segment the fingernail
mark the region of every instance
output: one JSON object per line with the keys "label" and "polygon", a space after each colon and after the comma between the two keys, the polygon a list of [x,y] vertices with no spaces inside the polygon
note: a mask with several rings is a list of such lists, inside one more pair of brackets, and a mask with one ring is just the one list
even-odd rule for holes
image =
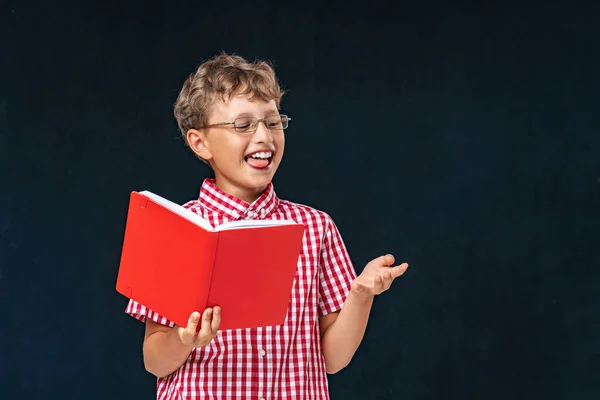
{"label": "fingernail", "polygon": [[220,312],[220,307],[216,306],[215,308],[214,306],[214,310],[215,314],[219,314]]}

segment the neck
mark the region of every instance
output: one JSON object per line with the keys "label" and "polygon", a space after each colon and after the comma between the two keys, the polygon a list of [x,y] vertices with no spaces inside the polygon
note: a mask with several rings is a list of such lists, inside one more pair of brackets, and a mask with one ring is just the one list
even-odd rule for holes
{"label": "neck", "polygon": [[251,204],[259,198],[263,194],[267,187],[257,188],[243,188],[237,187],[233,185],[221,182],[217,180],[215,183],[217,187],[224,192],[245,202]]}

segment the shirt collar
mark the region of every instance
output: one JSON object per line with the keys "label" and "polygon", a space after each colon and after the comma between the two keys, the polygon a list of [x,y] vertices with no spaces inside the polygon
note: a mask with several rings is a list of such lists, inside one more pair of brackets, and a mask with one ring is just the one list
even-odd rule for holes
{"label": "shirt collar", "polygon": [[270,182],[266,189],[259,198],[250,204],[224,192],[216,186],[216,181],[212,178],[206,178],[202,184],[198,200],[201,206],[228,216],[234,220],[241,219],[266,219],[277,207],[279,203],[279,199],[275,192],[272,182]]}

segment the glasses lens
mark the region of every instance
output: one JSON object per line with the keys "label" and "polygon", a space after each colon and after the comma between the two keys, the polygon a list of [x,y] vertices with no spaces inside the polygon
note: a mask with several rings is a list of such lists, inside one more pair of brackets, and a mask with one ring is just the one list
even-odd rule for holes
{"label": "glasses lens", "polygon": [[257,124],[257,120],[255,118],[249,117],[240,117],[242,118],[237,118],[234,122],[234,127],[236,131],[241,132],[247,132],[251,131],[255,129]]}
{"label": "glasses lens", "polygon": [[267,125],[270,130],[281,130],[286,129],[288,124],[288,120],[286,116],[282,115],[277,115],[279,116],[273,116],[266,118]]}

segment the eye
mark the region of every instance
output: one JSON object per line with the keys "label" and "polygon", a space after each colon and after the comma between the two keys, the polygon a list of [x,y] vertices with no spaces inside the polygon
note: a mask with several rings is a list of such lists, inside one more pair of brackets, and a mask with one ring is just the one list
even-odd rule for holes
{"label": "eye", "polygon": [[251,118],[239,118],[235,120],[234,128],[238,131],[244,132],[252,128],[253,123],[253,119]]}
{"label": "eye", "polygon": [[282,127],[282,121],[280,117],[276,117],[267,120],[267,125],[269,129],[281,129]]}

